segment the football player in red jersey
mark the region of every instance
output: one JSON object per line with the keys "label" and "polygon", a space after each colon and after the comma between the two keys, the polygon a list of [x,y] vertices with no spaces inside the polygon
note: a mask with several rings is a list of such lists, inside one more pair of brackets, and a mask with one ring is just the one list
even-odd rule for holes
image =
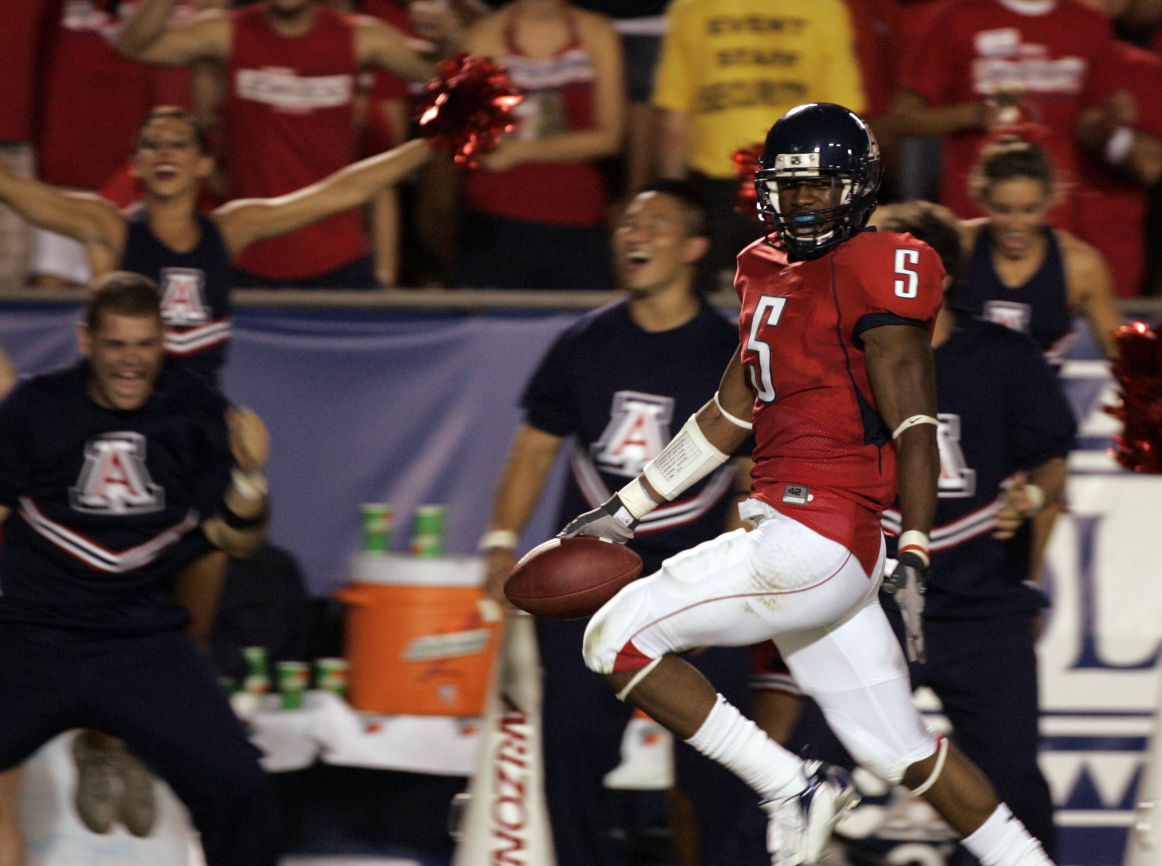
{"label": "football player in red jersey", "polygon": [[[882,169],[877,143],[862,119],[838,104],[812,103],[788,111],[769,131],[756,177],[759,211],[771,232],[739,253],[735,284],[741,300],[740,345],[716,392],[642,472],[600,507],[577,517],[560,534],[591,534],[626,542],[640,518],[722,463],[754,431],[751,496],[739,508],[754,530],[727,533],[665,561],[659,571],[626,587],[594,616],[585,632],[584,661],[617,691],[705,755],[734,771],[755,789],[769,815],[768,844],[774,866],[815,863],[823,854],[833,826],[856,798],[849,779],[836,768],[801,760],[772,741],[676,654],[699,645],[746,645],[773,639],[801,688],[819,704],[836,734],[859,763],[886,781],[905,784],[930,801],[985,866],[1049,864],[1045,851],[1001,802],[981,772],[946,740],[930,732],[912,702],[905,657],[876,598],[881,582],[894,591],[911,620],[918,620],[937,485],[936,401],[929,336],[942,298],[943,267],[934,250],[908,235],[862,231],[876,202]],[[886,578],[880,515],[897,495],[902,516],[898,567]]]}

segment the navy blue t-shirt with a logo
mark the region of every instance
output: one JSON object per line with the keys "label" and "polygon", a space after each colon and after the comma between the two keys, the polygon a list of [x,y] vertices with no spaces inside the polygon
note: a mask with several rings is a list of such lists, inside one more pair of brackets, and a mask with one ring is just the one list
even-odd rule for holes
{"label": "navy blue t-shirt with a logo", "polygon": [[[562,526],[574,517],[601,504],[642,470],[646,462],[658,453],[691,416],[712,397],[738,343],[737,326],[706,304],[691,322],[664,332],[646,332],[630,318],[628,301],[622,300],[585,315],[561,334],[546,353],[526,387],[521,403],[528,424],[558,437],[575,437],[569,478],[562,498],[559,521]],[[735,492],[736,469],[728,464],[670,502],[656,508],[640,522],[630,546],[643,557],[646,575],[656,568],[661,560],[721,533]]]}
{"label": "navy blue t-shirt with a logo", "polygon": [[189,251],[179,252],[169,247],[152,232],[143,209],[129,217],[125,249],[120,264],[121,269],[145,275],[158,283],[161,295],[166,350],[175,363],[216,386],[227,357],[227,347],[231,332],[230,292],[236,279],[232,261],[216,224],[204,214],[196,214],[200,234],[198,243]]}
{"label": "navy blue t-shirt with a logo", "polygon": [[226,399],[184,371],[165,369],[147,403],[139,411],[117,411],[100,406],[87,394],[88,363],[83,363],[22,381],[0,407],[0,504],[10,509],[0,553],[0,622],[21,622],[131,634],[183,626],[189,615],[172,600],[172,577],[180,568],[210,549],[199,525],[213,513],[228,484],[231,459],[225,422]]}
{"label": "navy blue t-shirt with a logo", "polygon": [[[1040,595],[1028,587],[1031,526],[1027,520],[1011,540],[999,540],[992,537],[997,514],[1004,502],[1004,485],[1018,473],[1068,455],[1075,441],[1076,421],[1057,376],[1031,339],[1010,329],[958,312],[957,324],[950,338],[934,350],[941,464],[937,510],[931,534],[931,568],[925,603],[926,618],[979,617],[1005,612],[1033,611],[1041,605]],[[890,508],[884,515],[884,526],[894,533],[900,530],[900,511]],[[894,556],[895,537],[889,538],[889,555]]]}

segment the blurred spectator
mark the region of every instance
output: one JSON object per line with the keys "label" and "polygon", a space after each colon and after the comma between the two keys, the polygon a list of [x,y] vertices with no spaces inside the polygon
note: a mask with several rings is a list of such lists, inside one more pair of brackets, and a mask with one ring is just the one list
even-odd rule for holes
{"label": "blurred spectator", "polygon": [[[154,104],[191,105],[189,73],[185,70],[155,70],[122,57],[113,46],[127,16],[137,5],[136,0],[65,0],[56,4],[55,17],[46,34],[37,102],[39,115],[34,143],[37,177],[47,184],[77,190],[96,191],[120,168],[139,124]],[[32,284],[40,286],[85,285],[91,276],[83,251],[75,241],[35,229],[29,268]],[[195,2],[170,2],[165,13],[180,21],[191,13]]]}
{"label": "blurred spectator", "polygon": [[[402,32],[368,15],[347,15],[316,0],[269,0],[230,11],[205,13],[181,25],[165,25],[175,0],[144,0],[124,28],[117,44],[126,54],[149,63],[181,66],[204,60],[224,67],[221,134],[227,198],[277,197],[310,184],[356,160],[357,151],[356,108],[358,75],[365,66],[379,68],[413,81],[431,77],[433,65],[415,53]],[[361,209],[351,209],[289,234],[255,244],[237,260],[240,286],[371,288],[378,286]]]}
{"label": "blurred spectator", "polygon": [[866,107],[863,116],[872,128],[878,140],[885,169],[879,200],[884,201],[895,198],[899,159],[897,137],[892,125],[893,116],[891,111],[896,87],[896,65],[899,55],[898,46],[902,44],[900,0],[844,0],[850,13],[866,100]]}
{"label": "blurred spectator", "polygon": [[1113,49],[1098,71],[1107,78],[1111,97],[1101,106],[1083,110],[1079,125],[1078,139],[1091,156],[1083,164],[1075,225],[1078,236],[1099,248],[1113,269],[1115,293],[1122,297],[1136,297],[1148,291],[1149,280],[1146,274],[1149,191],[1162,177],[1162,56],[1116,40]]}
{"label": "blurred spectator", "polygon": [[467,51],[506,66],[512,83],[525,97],[515,110],[516,126],[482,162],[482,168],[462,176],[464,211],[457,248],[456,285],[478,288],[606,289],[612,282],[606,227],[610,197],[602,159],[618,155],[622,150],[626,101],[622,53],[617,34],[606,16],[576,8],[564,0],[514,0],[474,23],[464,38]]}
{"label": "blurred spectator", "polygon": [[665,24],[664,13],[668,0],[578,0],[574,5],[607,15],[620,35],[625,65],[628,102],[625,151],[622,166],[620,189],[629,193],[636,190],[654,174],[653,113],[651,102],[655,75]]}
{"label": "blurred spectator", "polygon": [[478,0],[406,0],[411,27],[417,36],[434,46],[443,46],[445,51],[449,53],[462,47],[466,29],[475,20],[488,12],[489,7]]}
{"label": "blurred spectator", "polygon": [[738,185],[733,152],[762,142],[772,122],[795,105],[815,101],[835,102],[860,114],[866,106],[850,13],[842,0],[814,0],[808,4],[791,0],[673,0],[666,13],[667,25],[652,99],[660,114],[656,138],[658,169],[663,177],[688,177],[714,202],[716,231],[707,263],[715,271],[733,270],[736,253],[763,232],[755,217],[735,212]]}
{"label": "blurred spectator", "polygon": [[1118,354],[1112,332],[1122,323],[1115,299],[1109,266],[1099,251],[1065,231],[1047,224],[1046,215],[1055,196],[1054,173],[1045,149],[1036,144],[1017,140],[996,142],[985,150],[972,175],[972,197],[986,216],[965,222],[961,229],[966,258],[963,283],[958,294],[958,303],[979,316],[1030,335],[1056,368],[1065,362],[1074,342],[1073,322],[1075,316],[1086,316],[1099,346],[1108,358]]}
{"label": "blurred spectator", "polygon": [[[358,137],[357,156],[361,158],[389,149],[407,138],[410,122],[408,82],[381,69],[370,69],[361,74],[355,106],[356,125]],[[400,190],[395,184],[380,191],[368,204],[367,223],[377,282],[384,287],[398,286],[401,271],[400,246],[402,220]],[[407,5],[397,0],[330,0],[331,5],[344,12],[369,15],[381,20],[410,37],[414,35]],[[429,47],[419,40],[411,42],[417,52]]]}
{"label": "blurred spectator", "polygon": [[999,130],[1021,128],[1040,136],[1051,157],[1064,195],[1048,217],[1051,223],[1069,229],[1079,158],[1074,132],[1080,110],[1103,101],[1092,76],[1095,66],[1111,49],[1114,34],[1107,16],[1077,0],[958,0],[933,6],[923,33],[905,43],[893,124],[901,136],[942,136],[943,142],[939,199],[962,219],[981,215],[968,193],[967,181],[972,167],[989,138]]}
{"label": "blurred spectator", "polygon": [[[43,43],[43,31],[49,20],[53,0],[12,0],[5,6],[5,24],[0,29],[0,80],[4,81],[5,95],[0,102],[0,157],[21,174],[29,177],[34,171],[32,146],[36,82],[42,73],[40,47]],[[24,285],[27,274],[30,232],[25,222],[7,208],[0,207],[0,287]],[[0,866],[6,865],[0,855]]]}

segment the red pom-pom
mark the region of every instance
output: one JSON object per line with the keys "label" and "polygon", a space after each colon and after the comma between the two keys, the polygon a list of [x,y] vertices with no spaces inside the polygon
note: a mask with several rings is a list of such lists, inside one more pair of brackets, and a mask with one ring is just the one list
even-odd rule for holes
{"label": "red pom-pom", "polygon": [[479,156],[494,149],[500,136],[513,128],[512,110],[524,98],[510,83],[506,68],[484,59],[461,52],[437,64],[437,77],[426,83],[417,113],[417,121],[422,135],[436,144],[451,149],[455,164],[477,168]]}
{"label": "red pom-pom", "polygon": [[1155,329],[1141,322],[1132,322],[1118,328],[1114,334],[1120,357],[1111,367],[1118,386],[1119,401],[1116,406],[1106,407],[1106,411],[1123,422],[1123,430],[1115,439],[1114,457],[1120,465],[1137,472],[1155,474],[1162,473],[1162,342]]}
{"label": "red pom-pom", "polygon": [[754,176],[758,168],[763,147],[763,143],[757,143],[745,148],[739,148],[733,152],[732,157],[736,175],[739,179],[739,186],[736,194],[735,209],[739,213],[751,215],[758,219],[758,210],[757,193],[754,182]]}

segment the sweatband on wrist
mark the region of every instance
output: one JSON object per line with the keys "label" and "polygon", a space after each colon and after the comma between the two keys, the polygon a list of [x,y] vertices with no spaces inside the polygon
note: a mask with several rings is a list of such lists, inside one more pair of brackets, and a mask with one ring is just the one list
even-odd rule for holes
{"label": "sweatband on wrist", "polygon": [[238,530],[247,530],[262,526],[267,520],[269,511],[265,507],[258,515],[251,517],[245,517],[236,513],[223,501],[218,504],[217,515],[228,527]]}
{"label": "sweatband on wrist", "polygon": [[478,543],[478,551],[485,552],[496,549],[515,549],[519,538],[515,531],[502,529],[494,529],[486,532],[482,535]]}
{"label": "sweatband on wrist", "polygon": [[617,496],[623,506],[635,520],[652,511],[659,503],[648,493],[640,476],[631,481],[617,492]]}
{"label": "sweatband on wrist", "polygon": [[897,558],[905,552],[909,552],[918,556],[927,566],[930,562],[929,553],[929,538],[927,534],[918,530],[906,530],[899,537],[897,547]]}
{"label": "sweatband on wrist", "polygon": [[753,424],[735,416],[726,410],[721,404],[717,390],[714,395],[714,402],[721,416],[734,425],[746,430],[753,430]]}
{"label": "sweatband on wrist", "polygon": [[1044,492],[1038,485],[1030,483],[1024,483],[1023,490],[1025,495],[1030,503],[1030,509],[1026,514],[1031,515],[1037,514],[1044,508],[1046,498]]}
{"label": "sweatband on wrist", "polygon": [[899,424],[892,434],[893,440],[899,437],[903,432],[911,427],[921,424],[931,424],[937,426],[939,425],[938,420],[932,416],[921,414],[917,414],[907,418]]}
{"label": "sweatband on wrist", "polygon": [[1110,136],[1105,145],[1104,154],[1106,161],[1111,165],[1118,165],[1124,161],[1131,151],[1134,140],[1134,130],[1127,126],[1118,126]]}
{"label": "sweatband on wrist", "polygon": [[266,480],[262,472],[258,470],[247,472],[236,466],[231,470],[231,482],[236,492],[244,499],[250,501],[258,501],[268,494],[268,488]]}
{"label": "sweatband on wrist", "polygon": [[730,456],[718,450],[706,437],[698,425],[695,415],[691,415],[678,433],[657,456],[648,462],[642,474],[656,492],[668,501],[727,461]]}

